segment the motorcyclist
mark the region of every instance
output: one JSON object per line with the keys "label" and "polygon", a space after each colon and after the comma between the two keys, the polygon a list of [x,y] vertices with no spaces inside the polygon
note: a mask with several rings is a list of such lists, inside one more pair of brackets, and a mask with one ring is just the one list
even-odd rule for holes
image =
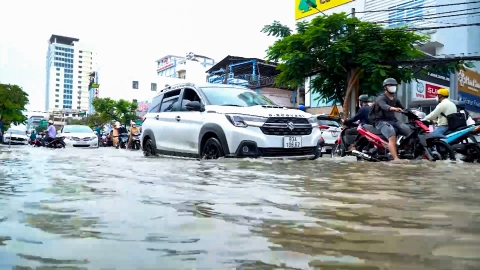
{"label": "motorcyclist", "polygon": [[353,122],[360,121],[360,124],[369,124],[368,115],[370,111],[369,99],[368,95],[360,95],[359,97],[360,109],[356,115],[350,119],[342,120],[340,121],[345,125],[351,125]]}
{"label": "motorcyclist", "polygon": [[135,123],[131,123],[129,138],[127,145],[127,148],[129,148],[133,140],[133,134],[137,134],[141,132],[140,131],[138,127],[137,127]]}
{"label": "motorcyclist", "polygon": [[[117,128],[119,138],[122,134],[126,134],[124,135],[128,134],[128,132],[124,125],[120,125],[118,129]],[[117,148],[119,148],[120,144],[120,140],[118,144],[117,143]]]}
{"label": "motorcyclist", "polygon": [[442,88],[437,91],[437,97],[436,97],[438,104],[434,110],[424,118],[421,120],[425,120],[429,121],[433,120],[437,120],[437,128],[431,134],[435,136],[440,136],[445,134],[449,130],[448,123],[446,116],[453,114],[457,112],[457,107],[454,103],[449,100],[449,89]]}
{"label": "motorcyclist", "polygon": [[381,132],[384,137],[388,139],[388,146],[393,159],[395,160],[399,160],[397,152],[397,134],[407,136],[411,134],[411,129],[406,125],[397,119],[395,112],[403,112],[403,106],[398,98],[395,97],[398,84],[394,78],[386,78],[383,83],[384,94],[378,97],[375,103],[375,121],[374,126]]}
{"label": "motorcyclist", "polygon": [[30,135],[30,140],[32,143],[36,140],[37,136],[36,132],[37,131],[33,130]]}
{"label": "motorcyclist", "polygon": [[111,132],[112,136],[112,141],[113,147],[114,147],[118,148],[119,140],[118,135],[119,137],[118,126],[116,123],[113,125],[112,134]]}
{"label": "motorcyclist", "polygon": [[460,101],[457,103],[457,107],[458,111],[464,114],[467,120],[467,126],[475,125],[475,120],[471,117],[466,109],[466,105],[465,101]]}
{"label": "motorcyclist", "polygon": [[46,136],[47,134],[46,141],[47,143],[51,143],[56,137],[56,129],[52,120],[49,120],[48,123],[48,127],[46,131]]}

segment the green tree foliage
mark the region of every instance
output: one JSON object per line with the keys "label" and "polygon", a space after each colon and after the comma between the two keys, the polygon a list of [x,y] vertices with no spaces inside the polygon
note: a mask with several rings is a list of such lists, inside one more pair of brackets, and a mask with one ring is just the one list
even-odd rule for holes
{"label": "green tree foliage", "polygon": [[[377,95],[381,89],[383,80],[388,77],[392,77],[400,81],[411,82],[415,71],[426,69],[430,71],[441,69],[445,70],[458,69],[458,63],[434,67],[430,66],[415,67],[411,64],[398,65],[394,62],[422,59],[426,56],[415,46],[422,46],[429,38],[403,29],[387,29],[378,24],[361,21],[344,13],[337,13],[329,16],[318,16],[310,22],[303,22],[297,23],[297,32],[293,34],[289,28],[276,21],[272,24],[264,26],[262,32],[280,38],[266,50],[268,60],[278,62],[277,68],[280,72],[276,80],[277,85],[290,85],[296,87],[303,85],[306,77],[314,75],[310,84],[312,91],[319,93],[321,99],[327,101],[336,101],[344,104],[344,110],[348,111],[348,98],[354,86],[358,87],[360,94]],[[351,75],[347,81],[347,73]]]}
{"label": "green tree foliage", "polygon": [[6,131],[10,126],[10,124],[18,125],[22,124],[26,124],[28,119],[22,112],[26,110],[25,107],[29,102],[28,94],[22,90],[20,86],[16,85],[4,84],[0,84],[0,121],[3,125],[2,126],[2,131]]}
{"label": "green tree foliage", "polygon": [[118,122],[128,125],[130,121],[134,121],[137,119],[136,112],[138,105],[137,103],[121,99],[117,101],[109,98],[95,98],[92,103],[97,115],[95,119],[103,123]]}

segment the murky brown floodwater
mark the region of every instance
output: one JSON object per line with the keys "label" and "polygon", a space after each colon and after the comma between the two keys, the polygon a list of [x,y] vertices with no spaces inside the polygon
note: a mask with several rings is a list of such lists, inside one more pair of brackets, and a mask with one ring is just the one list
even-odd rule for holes
{"label": "murky brown floodwater", "polygon": [[120,269],[423,269],[480,269],[480,169],[479,165],[422,162],[414,164],[358,163],[350,159],[293,162],[252,160],[228,160],[209,162],[163,158],[146,159],[138,152],[111,149],[73,150],[53,150],[24,147],[0,148],[0,269],[59,269]]}

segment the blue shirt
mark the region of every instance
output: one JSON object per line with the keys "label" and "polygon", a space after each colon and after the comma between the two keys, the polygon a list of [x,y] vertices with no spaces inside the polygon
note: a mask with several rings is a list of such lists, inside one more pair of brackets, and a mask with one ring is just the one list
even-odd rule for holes
{"label": "blue shirt", "polygon": [[48,137],[53,138],[57,137],[56,136],[56,130],[54,126],[52,125],[50,125],[47,129]]}
{"label": "blue shirt", "polygon": [[345,120],[345,124],[347,125],[360,120],[360,124],[370,124],[369,122],[368,115],[370,111],[371,106],[363,106],[353,118]]}

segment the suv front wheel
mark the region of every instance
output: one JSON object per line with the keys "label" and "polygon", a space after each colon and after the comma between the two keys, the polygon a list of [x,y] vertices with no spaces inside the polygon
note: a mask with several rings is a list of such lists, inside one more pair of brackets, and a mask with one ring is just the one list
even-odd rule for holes
{"label": "suv front wheel", "polygon": [[156,156],[156,153],[154,144],[152,140],[148,138],[143,147],[144,156]]}
{"label": "suv front wheel", "polygon": [[217,159],[221,157],[225,156],[225,154],[222,146],[220,142],[217,138],[212,137],[207,140],[204,144],[202,148],[201,155],[201,159]]}

